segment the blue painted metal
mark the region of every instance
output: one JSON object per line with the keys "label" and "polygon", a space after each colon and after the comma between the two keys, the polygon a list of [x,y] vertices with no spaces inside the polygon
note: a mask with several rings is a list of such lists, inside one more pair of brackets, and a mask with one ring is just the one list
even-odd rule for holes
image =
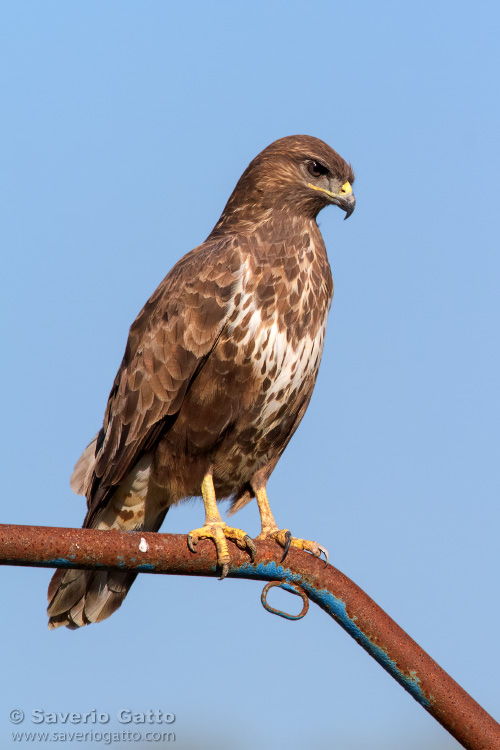
{"label": "blue painted metal", "polygon": [[[302,588],[309,598],[317,604],[326,612],[345,630],[390,674],[423,706],[427,709],[431,708],[432,698],[428,699],[421,689],[421,682],[415,671],[407,675],[399,669],[395,661],[389,657],[387,651],[376,644],[359,628],[354,619],[349,617],[346,610],[346,603],[326,589],[318,589],[313,586],[308,579],[300,574],[274,562],[247,564],[240,566],[230,566],[230,576],[238,577],[285,581],[291,584],[295,584]],[[297,619],[290,615],[287,619]]]}
{"label": "blue painted metal", "polygon": [[[254,562],[249,561],[248,554],[234,545],[231,550],[232,563],[228,573],[230,577],[273,582],[287,590],[303,594],[322,608],[468,750],[500,750],[500,726],[364,592],[333,566],[326,565],[306,553],[291,549],[284,564],[281,560],[282,548],[270,542],[256,541],[257,556]],[[188,550],[186,536],[154,533],[135,534],[106,531],[0,525],[0,564],[46,567],[100,569],[198,576],[218,576],[215,548],[209,541],[201,543],[196,555]],[[298,616],[289,615],[286,619],[294,619]]]}

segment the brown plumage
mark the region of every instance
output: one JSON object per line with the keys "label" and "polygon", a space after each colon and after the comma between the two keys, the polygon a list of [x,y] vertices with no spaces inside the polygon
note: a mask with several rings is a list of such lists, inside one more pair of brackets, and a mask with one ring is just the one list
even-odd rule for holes
{"label": "brown plumage", "polygon": [[[78,461],[70,484],[74,491],[87,496],[88,511],[83,526],[90,528],[157,531],[171,505],[187,497],[201,495],[200,488],[208,475],[218,499],[231,498],[232,513],[257,495],[264,532],[286,546],[266,505],[265,484],[297,427],[310,401],[320,362],[327,316],[333,293],[333,283],[324,244],[316,222],[317,212],[332,202],[350,214],[354,208],[352,168],[324,142],[308,136],[292,136],[278,140],[258,155],[243,173],[220,218],[207,240],[180,260],[160,284],[131,327],[125,354],[112,387],[101,430]],[[135,578],[135,574],[58,570],[49,585],[49,625],[75,627],[102,620],[118,608]],[[204,491],[207,520],[217,527],[223,523],[209,518],[209,502]],[[318,549],[301,545],[316,554]]]}

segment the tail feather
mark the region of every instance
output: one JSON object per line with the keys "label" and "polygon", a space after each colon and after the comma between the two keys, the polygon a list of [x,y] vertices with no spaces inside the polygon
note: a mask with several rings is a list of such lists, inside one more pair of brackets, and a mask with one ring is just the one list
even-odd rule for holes
{"label": "tail feather", "polygon": [[[120,607],[137,575],[133,572],[73,570],[57,570],[49,584],[48,601],[49,628],[53,629],[64,626],[74,629],[106,619]],[[161,499],[149,489],[149,476],[152,457],[145,454],[127,478],[110,497],[100,513],[91,518],[89,526],[103,530],[140,531],[157,531],[163,522],[168,509],[161,505]],[[75,491],[86,490],[91,476],[95,449],[95,439],[85,451],[76,466],[71,485]]]}
{"label": "tail feather", "polygon": [[[48,611],[50,629],[65,626],[74,629],[88,624],[100,622],[110,616],[120,607],[135,579],[137,574],[128,572],[98,571],[99,572],[77,570],[79,571],[57,571],[63,574],[59,588],[49,604]],[[69,574],[73,574],[72,580],[68,582],[65,577]],[[78,574],[75,578],[74,573]]]}
{"label": "tail feather", "polygon": [[95,455],[98,435],[96,435],[82,454],[76,464],[72,475],[70,479],[70,486],[74,493],[80,495],[86,495],[92,478],[93,469],[95,464]]}
{"label": "tail feather", "polygon": [[[66,621],[61,620],[61,625],[65,625],[71,630],[75,630],[87,624],[83,617],[84,603],[83,597],[72,609],[69,618],[66,614]],[[60,616],[62,619],[63,615]]]}
{"label": "tail feather", "polygon": [[52,616],[61,614],[71,609],[84,595],[87,587],[88,577],[88,571],[74,570],[65,571],[63,570],[57,570],[50,583],[48,593],[49,605],[48,614]]}

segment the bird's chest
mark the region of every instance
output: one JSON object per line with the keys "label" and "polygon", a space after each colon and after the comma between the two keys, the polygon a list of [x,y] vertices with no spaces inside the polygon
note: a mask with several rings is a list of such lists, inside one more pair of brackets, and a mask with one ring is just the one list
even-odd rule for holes
{"label": "bird's chest", "polygon": [[247,275],[246,284],[242,284],[237,312],[233,317],[231,336],[237,344],[237,358],[248,374],[247,405],[254,425],[267,429],[275,422],[293,416],[314,386],[322,353],[327,317],[331,299],[328,286],[315,264],[297,262],[293,267],[282,266]]}
{"label": "bird's chest", "polygon": [[254,370],[257,380],[260,384],[260,393],[257,418],[259,422],[268,425],[275,422],[287,421],[287,417],[292,418],[299,409],[305,398],[313,390],[319,367],[323,348],[326,317],[324,325],[316,331],[308,331],[300,338],[289,338],[286,331],[280,330],[274,323],[267,331],[265,335],[267,342],[263,344],[260,358],[255,361]]}

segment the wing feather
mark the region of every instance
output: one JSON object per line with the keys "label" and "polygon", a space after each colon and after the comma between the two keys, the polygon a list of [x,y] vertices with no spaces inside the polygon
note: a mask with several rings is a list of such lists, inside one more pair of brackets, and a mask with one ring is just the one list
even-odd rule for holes
{"label": "wing feather", "polygon": [[[88,525],[105,503],[110,494],[134,466],[143,451],[151,448],[179,412],[187,390],[209,356],[227,322],[229,305],[237,275],[238,264],[234,255],[239,255],[230,238],[218,243],[206,243],[182,258],[160,284],[131,327],[124,357],[109,396],[103,425],[104,439],[95,456],[92,476],[86,481],[88,510],[84,525]],[[83,487],[82,469],[76,486]]]}

